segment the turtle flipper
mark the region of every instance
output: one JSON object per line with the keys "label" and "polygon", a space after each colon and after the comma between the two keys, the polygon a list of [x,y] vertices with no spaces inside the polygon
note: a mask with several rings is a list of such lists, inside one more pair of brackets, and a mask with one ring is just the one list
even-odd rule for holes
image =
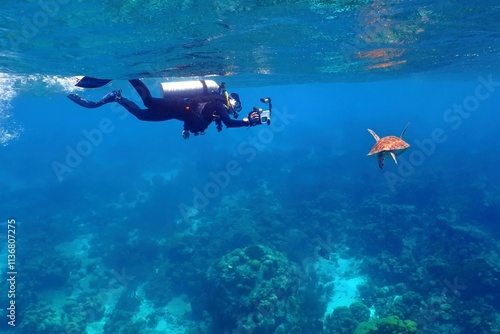
{"label": "turtle flipper", "polygon": [[391,156],[396,164],[397,166],[398,161],[397,163],[396,154],[395,156],[394,152],[390,151],[392,152],[389,152]]}
{"label": "turtle flipper", "polygon": [[378,164],[380,169],[382,169],[384,165],[384,158],[383,154],[378,154]]}
{"label": "turtle flipper", "polygon": [[367,129],[369,133],[373,136],[376,141],[379,141],[380,139],[378,135],[372,130],[371,129]]}
{"label": "turtle flipper", "polygon": [[410,123],[409,121],[408,123],[404,129],[400,137],[402,139]]}

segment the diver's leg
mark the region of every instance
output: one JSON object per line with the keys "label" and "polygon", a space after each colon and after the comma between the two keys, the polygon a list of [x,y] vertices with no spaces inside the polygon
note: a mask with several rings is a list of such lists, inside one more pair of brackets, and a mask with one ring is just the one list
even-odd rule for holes
{"label": "diver's leg", "polygon": [[87,108],[95,108],[99,107],[103,105],[104,104],[99,102],[101,101],[96,102],[87,100],[83,98],[76,94],[71,94],[67,95],[68,98],[79,105],[84,107]]}
{"label": "diver's leg", "polygon": [[138,119],[141,120],[149,120],[147,116],[149,110],[147,109],[142,109],[135,103],[123,97],[121,97],[117,102]]}
{"label": "diver's leg", "polygon": [[[133,79],[129,81],[135,89],[140,96],[144,104],[147,108],[161,112],[175,113],[178,106],[178,101],[174,101],[177,99],[154,98],[145,84],[141,80],[137,79]],[[182,109],[184,108],[184,104],[182,101]]]}
{"label": "diver's leg", "polygon": [[126,110],[132,114],[138,119],[142,121],[150,121],[154,122],[159,121],[164,121],[174,118],[169,113],[159,112],[155,110],[147,109],[142,109],[135,103],[123,97],[116,100],[119,104],[123,106]]}
{"label": "diver's leg", "polygon": [[129,80],[129,81],[135,89],[141,98],[143,102],[146,107],[150,107],[151,102],[153,98],[148,88],[147,87],[141,80],[137,79],[131,79],[133,80]]}
{"label": "diver's leg", "polygon": [[69,94],[67,97],[74,102],[86,108],[97,108],[105,104],[116,101],[121,98],[121,90],[115,90],[105,95],[101,100],[97,101],[91,101],[83,98],[76,94]]}
{"label": "diver's leg", "polygon": [[138,79],[133,79],[128,81],[130,82],[140,96],[145,106],[149,109],[148,116],[151,119],[158,120],[179,119],[177,120],[185,121],[187,117],[186,111],[189,110],[189,106],[183,98],[156,98],[152,97],[150,91],[144,83]]}
{"label": "diver's leg", "polygon": [[67,97],[74,102],[84,107],[89,108],[96,108],[101,106],[107,103],[113,102],[117,102],[138,119],[144,121],[158,121],[171,119],[170,115],[166,114],[160,114],[156,112],[152,111],[148,109],[142,109],[135,103],[121,96],[121,91],[112,91],[106,95],[99,101],[96,102],[87,100],[81,97],[76,94],[71,94]]}

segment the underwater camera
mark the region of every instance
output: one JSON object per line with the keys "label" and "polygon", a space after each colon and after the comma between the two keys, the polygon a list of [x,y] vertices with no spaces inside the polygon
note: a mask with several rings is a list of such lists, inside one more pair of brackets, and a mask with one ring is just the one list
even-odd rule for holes
{"label": "underwater camera", "polygon": [[254,107],[253,110],[259,113],[262,125],[263,124],[267,124],[269,125],[271,121],[271,117],[272,105],[270,96],[265,98],[261,98],[260,101],[263,103],[268,104],[268,110],[264,110],[260,108]]}

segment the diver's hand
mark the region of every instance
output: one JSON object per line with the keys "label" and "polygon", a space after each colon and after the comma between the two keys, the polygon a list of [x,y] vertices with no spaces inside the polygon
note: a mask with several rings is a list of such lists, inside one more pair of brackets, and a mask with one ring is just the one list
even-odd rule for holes
{"label": "diver's hand", "polygon": [[186,140],[188,139],[190,135],[189,132],[190,131],[184,130],[182,132],[182,137]]}
{"label": "diver's hand", "polygon": [[255,126],[261,124],[261,120],[260,115],[257,111],[251,111],[248,115],[247,121],[249,122],[249,126]]}

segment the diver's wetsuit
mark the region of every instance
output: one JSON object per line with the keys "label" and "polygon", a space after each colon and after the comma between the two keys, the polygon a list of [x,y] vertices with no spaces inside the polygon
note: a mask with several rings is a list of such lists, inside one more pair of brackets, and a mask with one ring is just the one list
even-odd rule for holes
{"label": "diver's wetsuit", "polygon": [[190,99],[186,99],[178,97],[156,98],[152,97],[150,91],[144,83],[138,79],[128,80],[139,94],[144,104],[147,109],[142,109],[135,103],[123,97],[118,97],[112,101],[106,101],[102,100],[97,102],[89,101],[82,98],[75,94],[68,95],[69,98],[76,103],[87,108],[97,108],[109,102],[117,102],[138,119],[144,121],[163,121],[172,119],[176,119],[184,122],[184,130],[190,131],[195,134],[205,131],[206,129],[214,119],[219,119],[227,127],[245,127],[251,124],[247,121],[230,119],[224,97],[219,95],[202,95],[198,97]]}
{"label": "diver's wetsuit", "polygon": [[186,99],[176,97],[158,98],[153,98],[147,86],[141,81],[137,79],[129,80],[129,81],[139,94],[144,104],[149,109],[142,109],[133,102],[123,97],[117,100],[121,105],[140,120],[147,121],[162,121],[172,119],[180,120],[184,122],[184,130],[188,130],[196,134],[205,130],[215,118],[213,117],[219,117],[222,122],[228,127],[240,127],[249,126],[249,122],[231,119],[228,113],[225,103],[225,98],[219,95],[202,95],[196,98]]}

